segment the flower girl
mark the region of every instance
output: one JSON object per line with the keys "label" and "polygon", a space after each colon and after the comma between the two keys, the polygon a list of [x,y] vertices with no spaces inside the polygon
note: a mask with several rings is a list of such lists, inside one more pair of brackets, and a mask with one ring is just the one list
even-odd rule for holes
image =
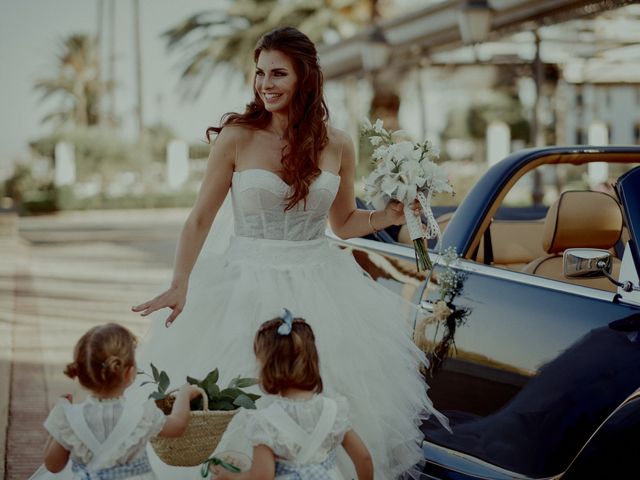
{"label": "flower girl", "polygon": [[253,446],[253,461],[249,472],[232,473],[220,466],[213,467],[216,480],[230,479],[235,480],[249,479],[253,480],[296,479],[343,480],[336,462],[336,450],[341,444],[354,464],[359,480],[373,480],[373,464],[370,454],[363,442],[350,426],[346,399],[341,397],[334,400],[321,394],[323,388],[314,334],[310,326],[301,318],[294,318],[289,310],[284,309],[283,316],[263,323],[255,336],[254,349],[260,371],[259,378],[261,387],[266,394],[258,402],[258,410],[246,410],[246,435]]}
{"label": "flower girl", "polygon": [[[133,381],[136,375],[135,353],[136,339],[130,331],[114,322],[92,328],[81,337],[74,349],[74,361],[66,366],[65,374],[71,378],[78,378],[81,385],[89,391],[89,395],[83,403],[72,404],[69,399],[61,399],[51,411],[44,425],[50,436],[45,449],[44,465],[49,472],[57,473],[64,470],[70,458],[73,479],[155,479],[145,449],[148,439],[154,436],[176,437],[182,435],[187,428],[190,399],[201,393],[199,388],[185,384],[178,392],[171,414],[166,417],[151,399],[139,405],[125,400],[123,392]],[[41,469],[31,478],[46,478],[48,474]]]}

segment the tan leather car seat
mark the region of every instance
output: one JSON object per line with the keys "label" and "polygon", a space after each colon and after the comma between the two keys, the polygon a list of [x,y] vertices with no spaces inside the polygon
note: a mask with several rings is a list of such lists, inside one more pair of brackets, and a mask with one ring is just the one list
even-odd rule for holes
{"label": "tan leather car seat", "polygon": [[[591,191],[568,191],[563,193],[549,209],[546,216],[543,233],[543,249],[547,254],[533,260],[522,269],[523,272],[603,290],[616,291],[616,286],[604,277],[596,278],[566,278],[563,273],[563,251],[569,248],[580,248],[611,249],[620,239],[623,227],[623,219],[621,210],[617,201],[606,193]],[[612,276],[618,278],[620,267],[620,259],[612,258],[613,265]]]}

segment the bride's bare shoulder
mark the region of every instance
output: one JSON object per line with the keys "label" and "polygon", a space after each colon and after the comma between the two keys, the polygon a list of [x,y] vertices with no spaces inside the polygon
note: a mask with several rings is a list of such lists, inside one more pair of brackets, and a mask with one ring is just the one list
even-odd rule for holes
{"label": "bride's bare shoulder", "polygon": [[333,153],[340,163],[341,168],[345,166],[345,164],[349,164],[353,163],[355,147],[354,146],[354,142],[351,136],[346,132],[337,128],[329,126],[328,131],[329,142],[327,146],[328,151],[333,152]]}
{"label": "bride's bare shoulder", "polygon": [[329,143],[328,145],[332,147],[339,148],[344,147],[345,143],[351,142],[353,141],[348,133],[342,130],[332,126],[328,126],[327,131]]}
{"label": "bride's bare shoulder", "polygon": [[231,124],[223,127],[221,131],[218,135],[218,138],[230,141],[245,141],[251,137],[255,133],[255,129],[245,125]]}

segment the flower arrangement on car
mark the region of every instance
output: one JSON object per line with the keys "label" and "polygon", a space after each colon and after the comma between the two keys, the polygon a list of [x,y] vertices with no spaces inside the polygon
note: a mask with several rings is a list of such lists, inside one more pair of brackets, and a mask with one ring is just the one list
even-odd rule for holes
{"label": "flower arrangement on car", "polygon": [[[453,268],[459,260],[455,247],[448,247],[440,256],[440,261],[443,267],[436,277],[439,292],[438,299],[434,301],[432,314],[423,318],[416,322],[414,333],[414,342],[427,356],[429,363],[425,373],[432,377],[440,369],[451,350],[455,348],[455,334],[457,327],[463,325],[471,310],[467,307],[458,307],[453,303],[455,298],[462,292],[465,278],[465,274],[457,271]],[[427,339],[427,328],[435,323],[433,340]]]}
{"label": "flower arrangement on car", "polygon": [[[436,193],[447,192],[453,195],[454,191],[443,168],[435,163],[440,158],[437,150],[428,139],[422,142],[401,141],[397,142],[394,140],[402,135],[403,131],[389,131],[383,128],[383,122],[379,119],[373,124],[366,118],[362,131],[375,149],[372,155],[375,168],[365,181],[365,192],[368,200],[376,209],[383,209],[392,199],[403,203],[407,227],[414,246],[417,270],[430,270],[432,266],[427,247],[426,239],[439,238],[440,230],[431,209],[431,198]],[[421,216],[414,214],[412,205],[415,200],[419,201],[427,221],[426,227],[422,222]]]}
{"label": "flower arrangement on car", "polygon": [[[175,438],[156,437],[150,440],[151,444],[159,458],[168,465],[179,466],[195,466],[207,461],[209,456],[216,448],[229,423],[240,408],[255,409],[255,401],[261,396],[242,390],[258,383],[257,379],[236,377],[231,380],[225,389],[218,386],[219,374],[218,369],[214,369],[201,380],[188,376],[185,381],[199,387],[203,392],[202,397],[191,400],[191,410],[187,430],[183,436]],[[173,394],[179,389],[169,389],[171,382],[167,373],[151,364],[151,374],[142,371],[138,373],[148,376],[150,380],[142,382],[141,386],[148,384],[156,384],[156,390],[149,395],[165,414],[170,414],[175,398]]]}

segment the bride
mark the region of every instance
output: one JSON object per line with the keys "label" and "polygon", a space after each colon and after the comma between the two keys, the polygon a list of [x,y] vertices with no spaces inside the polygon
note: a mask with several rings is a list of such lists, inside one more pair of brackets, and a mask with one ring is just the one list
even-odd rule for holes
{"label": "bride", "polygon": [[[446,422],[433,408],[418,368],[425,360],[411,340],[409,327],[416,313],[411,304],[365,276],[349,254],[329,245],[324,235],[327,217],[334,233],[343,238],[358,237],[389,226],[405,223],[401,204],[391,204],[381,211],[357,210],[353,190],[355,170],[354,146],[348,135],[327,125],[328,113],[323,97],[323,80],[314,44],[301,32],[289,26],[270,31],[260,39],[254,52],[255,70],[254,97],[243,113],[226,114],[220,128],[207,129],[207,137],[216,133],[199,197],[183,228],[177,248],[173,278],[168,289],[156,297],[132,308],[144,316],[168,307],[172,312],[153,322],[143,342],[138,360],[139,368],[149,371],[149,362],[166,371],[174,382],[183,382],[186,375],[198,377],[218,367],[223,383],[235,376],[256,376],[252,345],[253,334],[264,319],[277,316],[284,306],[307,319],[316,333],[325,391],[338,393],[349,399],[353,426],[361,434],[374,459],[376,480],[390,480],[408,472],[418,476],[415,466],[421,459],[421,420],[433,413]],[[230,191],[235,233],[223,255],[206,255],[205,241],[210,230],[212,238],[218,234],[216,217]],[[171,467],[159,467],[159,478]]]}

